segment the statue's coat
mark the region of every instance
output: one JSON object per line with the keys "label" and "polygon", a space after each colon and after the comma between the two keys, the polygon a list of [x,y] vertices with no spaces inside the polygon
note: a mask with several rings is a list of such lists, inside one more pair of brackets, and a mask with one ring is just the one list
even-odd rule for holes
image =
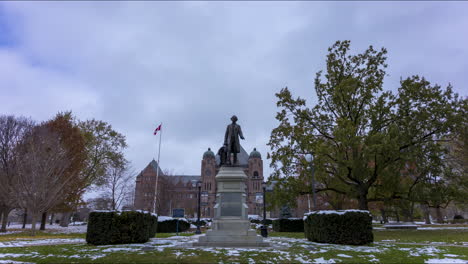
{"label": "statue's coat", "polygon": [[[243,137],[242,131],[240,125],[234,123],[228,125],[226,130],[224,143],[227,147],[226,152],[229,153],[240,153],[240,148],[239,135],[242,139]],[[234,142],[231,146],[231,137],[234,136]]]}

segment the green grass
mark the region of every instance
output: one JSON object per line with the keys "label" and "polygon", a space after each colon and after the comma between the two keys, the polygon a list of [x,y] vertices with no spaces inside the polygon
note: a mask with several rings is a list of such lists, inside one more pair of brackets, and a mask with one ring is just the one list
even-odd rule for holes
{"label": "green grass", "polygon": [[[325,260],[333,259],[337,262],[356,263],[364,263],[376,259],[380,263],[422,263],[429,258],[446,258],[446,254],[456,255],[456,259],[468,259],[468,249],[460,247],[437,247],[437,250],[430,255],[421,253],[433,247],[398,245],[377,245],[369,247],[324,245],[297,243],[287,249],[251,249],[247,251],[240,250],[233,253],[231,249],[201,249],[186,248],[182,249],[172,248],[164,248],[145,251],[141,247],[135,246],[119,245],[99,247],[84,245],[71,245],[39,246],[23,248],[0,248],[0,260],[9,260],[42,263],[87,263],[91,262],[98,263],[181,263],[201,263],[238,262],[242,263],[253,262],[259,263],[272,262],[311,262],[322,257]],[[104,252],[113,248],[129,249],[125,251],[111,252]],[[9,257],[2,254],[26,254],[22,256]],[[337,255],[344,254],[351,257]]]}
{"label": "green grass", "polygon": [[[154,236],[157,238],[166,238],[170,237],[175,236],[177,235],[176,233],[158,233]],[[178,234],[178,236],[191,236],[195,235],[194,232],[187,232],[185,233],[178,233]]]}
{"label": "green grass", "polygon": [[32,237],[29,231],[24,231],[20,233],[13,233],[4,235],[0,235],[0,242],[7,241],[9,241],[17,239],[24,239],[31,240],[40,239],[61,238],[85,238],[86,234],[82,233],[49,233],[46,231],[36,231],[36,235]]}
{"label": "green grass", "polygon": [[444,242],[450,244],[458,244],[462,242],[468,242],[468,229],[452,230],[447,230],[374,230],[374,241],[393,240],[396,242],[413,243],[421,243],[440,242]]}
{"label": "green grass", "polygon": [[[459,243],[468,241],[468,230],[374,230],[375,239],[376,243],[365,246],[354,246],[323,244],[308,242],[304,237],[304,233],[269,232],[269,237],[280,247],[264,249],[242,249],[234,251],[230,249],[192,248],[179,248],[168,246],[175,239],[166,239],[172,237],[176,233],[158,233],[155,239],[146,244],[124,245],[95,246],[80,244],[0,248],[0,261],[19,261],[39,263],[145,263],[227,263],[235,262],[246,263],[250,262],[263,263],[270,262],[279,263],[313,262],[318,259],[324,261],[332,259],[336,262],[353,263],[368,263],[374,261],[381,263],[423,263],[429,259],[438,259],[451,258],[468,260],[468,247],[441,245],[433,245],[429,246],[398,244],[391,242],[382,242],[382,240],[395,240],[395,242],[412,242],[416,243],[433,242]],[[40,234],[48,238],[60,238],[65,235],[69,238],[83,238],[85,234]],[[10,241],[19,238],[27,238],[27,235],[15,234],[10,234]],[[188,240],[194,233],[179,233],[179,236],[186,236]]]}
{"label": "green grass", "polygon": [[[449,244],[461,244],[461,242],[468,242],[468,229],[462,229],[458,230],[374,230],[374,242],[390,242],[413,243],[420,243],[443,242]],[[275,232],[270,232],[268,235],[272,237],[277,237],[281,236],[286,237],[301,239],[305,238],[304,233]]]}

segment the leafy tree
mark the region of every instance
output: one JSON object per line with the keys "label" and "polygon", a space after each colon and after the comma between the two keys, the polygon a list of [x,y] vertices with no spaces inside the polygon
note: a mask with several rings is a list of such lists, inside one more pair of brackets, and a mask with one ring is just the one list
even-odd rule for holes
{"label": "leafy tree", "polygon": [[115,131],[109,123],[93,119],[92,120],[82,121],[78,123],[78,125],[84,134],[86,145],[87,159],[85,168],[82,172],[81,176],[86,183],[86,187],[94,184],[99,186],[106,182],[105,176],[109,168],[118,166],[123,167],[125,164],[123,149],[127,147],[125,136]]}
{"label": "leafy tree", "polygon": [[[269,143],[271,150],[272,166],[274,170],[273,178],[277,180],[282,177],[306,175],[310,172],[304,168],[308,165],[302,156],[308,153],[314,153],[314,166],[318,183],[317,192],[336,192],[357,200],[359,209],[368,209],[368,202],[401,198],[404,185],[400,184],[401,176],[400,172],[407,160],[411,159],[414,149],[422,145],[435,142],[445,137],[459,125],[461,120],[461,101],[449,85],[445,90],[437,85],[432,85],[422,77],[414,76],[401,80],[397,95],[383,89],[387,52],[383,47],[379,52],[371,46],[363,53],[349,56],[350,41],[337,41],[328,51],[325,74],[318,72],[315,79],[315,86],[318,102],[309,108],[303,98],[294,98],[287,87],[277,93],[279,111],[276,117],[280,124],[272,131]],[[294,194],[310,193],[310,186],[296,184],[297,190]]]}
{"label": "leafy tree", "polygon": [[99,187],[106,183],[106,174],[112,167],[117,168],[123,168],[126,162],[124,157],[123,150],[127,146],[124,136],[113,129],[111,125],[103,121],[93,119],[84,121],[74,121],[80,129],[84,137],[86,158],[84,166],[79,175],[82,184],[72,192],[70,192],[68,196],[55,210],[63,212],[60,226],[68,226],[71,214],[79,205],[83,204],[81,198],[85,191],[93,186]]}

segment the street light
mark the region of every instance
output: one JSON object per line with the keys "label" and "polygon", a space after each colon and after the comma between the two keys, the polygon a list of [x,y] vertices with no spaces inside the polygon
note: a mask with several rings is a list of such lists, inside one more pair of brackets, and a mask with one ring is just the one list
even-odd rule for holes
{"label": "street light", "polygon": [[317,210],[316,203],[315,183],[314,175],[313,158],[314,158],[312,154],[307,154],[306,153],[305,158],[308,163],[310,163],[312,175],[311,183],[312,185],[313,205],[313,209],[314,211]]}
{"label": "street light", "polygon": [[197,228],[195,232],[195,234],[201,234],[200,225],[200,215],[201,197],[201,181],[192,180],[192,186],[194,187],[198,187],[198,198],[197,223]]}
{"label": "street light", "polygon": [[266,221],[266,189],[267,185],[266,182],[262,182],[263,194],[263,224],[260,229],[261,229],[261,236],[266,238],[268,235],[268,233]]}

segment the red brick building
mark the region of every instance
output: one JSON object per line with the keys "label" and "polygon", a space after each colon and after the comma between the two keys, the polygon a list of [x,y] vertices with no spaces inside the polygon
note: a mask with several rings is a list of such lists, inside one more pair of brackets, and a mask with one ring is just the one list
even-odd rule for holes
{"label": "red brick building", "polygon": [[[157,210],[160,215],[172,215],[172,210],[178,208],[185,209],[185,216],[192,217],[196,216],[198,192],[195,182],[201,181],[201,217],[213,217],[214,213],[213,208],[215,204],[216,192],[216,184],[215,177],[219,170],[219,165],[220,161],[219,156],[214,154],[209,148],[203,155],[201,163],[201,175],[165,175],[159,167],[156,161],[152,160],[142,172],[136,178],[135,200],[134,205],[136,209],[146,210],[151,211],[155,192],[157,170],[159,169],[159,173],[157,201]],[[248,176],[246,184],[247,204],[249,208],[248,213],[261,215],[263,209],[262,200],[263,162],[260,153],[255,149],[248,155],[241,145],[241,151],[238,155],[239,166],[243,167],[245,174]]]}

